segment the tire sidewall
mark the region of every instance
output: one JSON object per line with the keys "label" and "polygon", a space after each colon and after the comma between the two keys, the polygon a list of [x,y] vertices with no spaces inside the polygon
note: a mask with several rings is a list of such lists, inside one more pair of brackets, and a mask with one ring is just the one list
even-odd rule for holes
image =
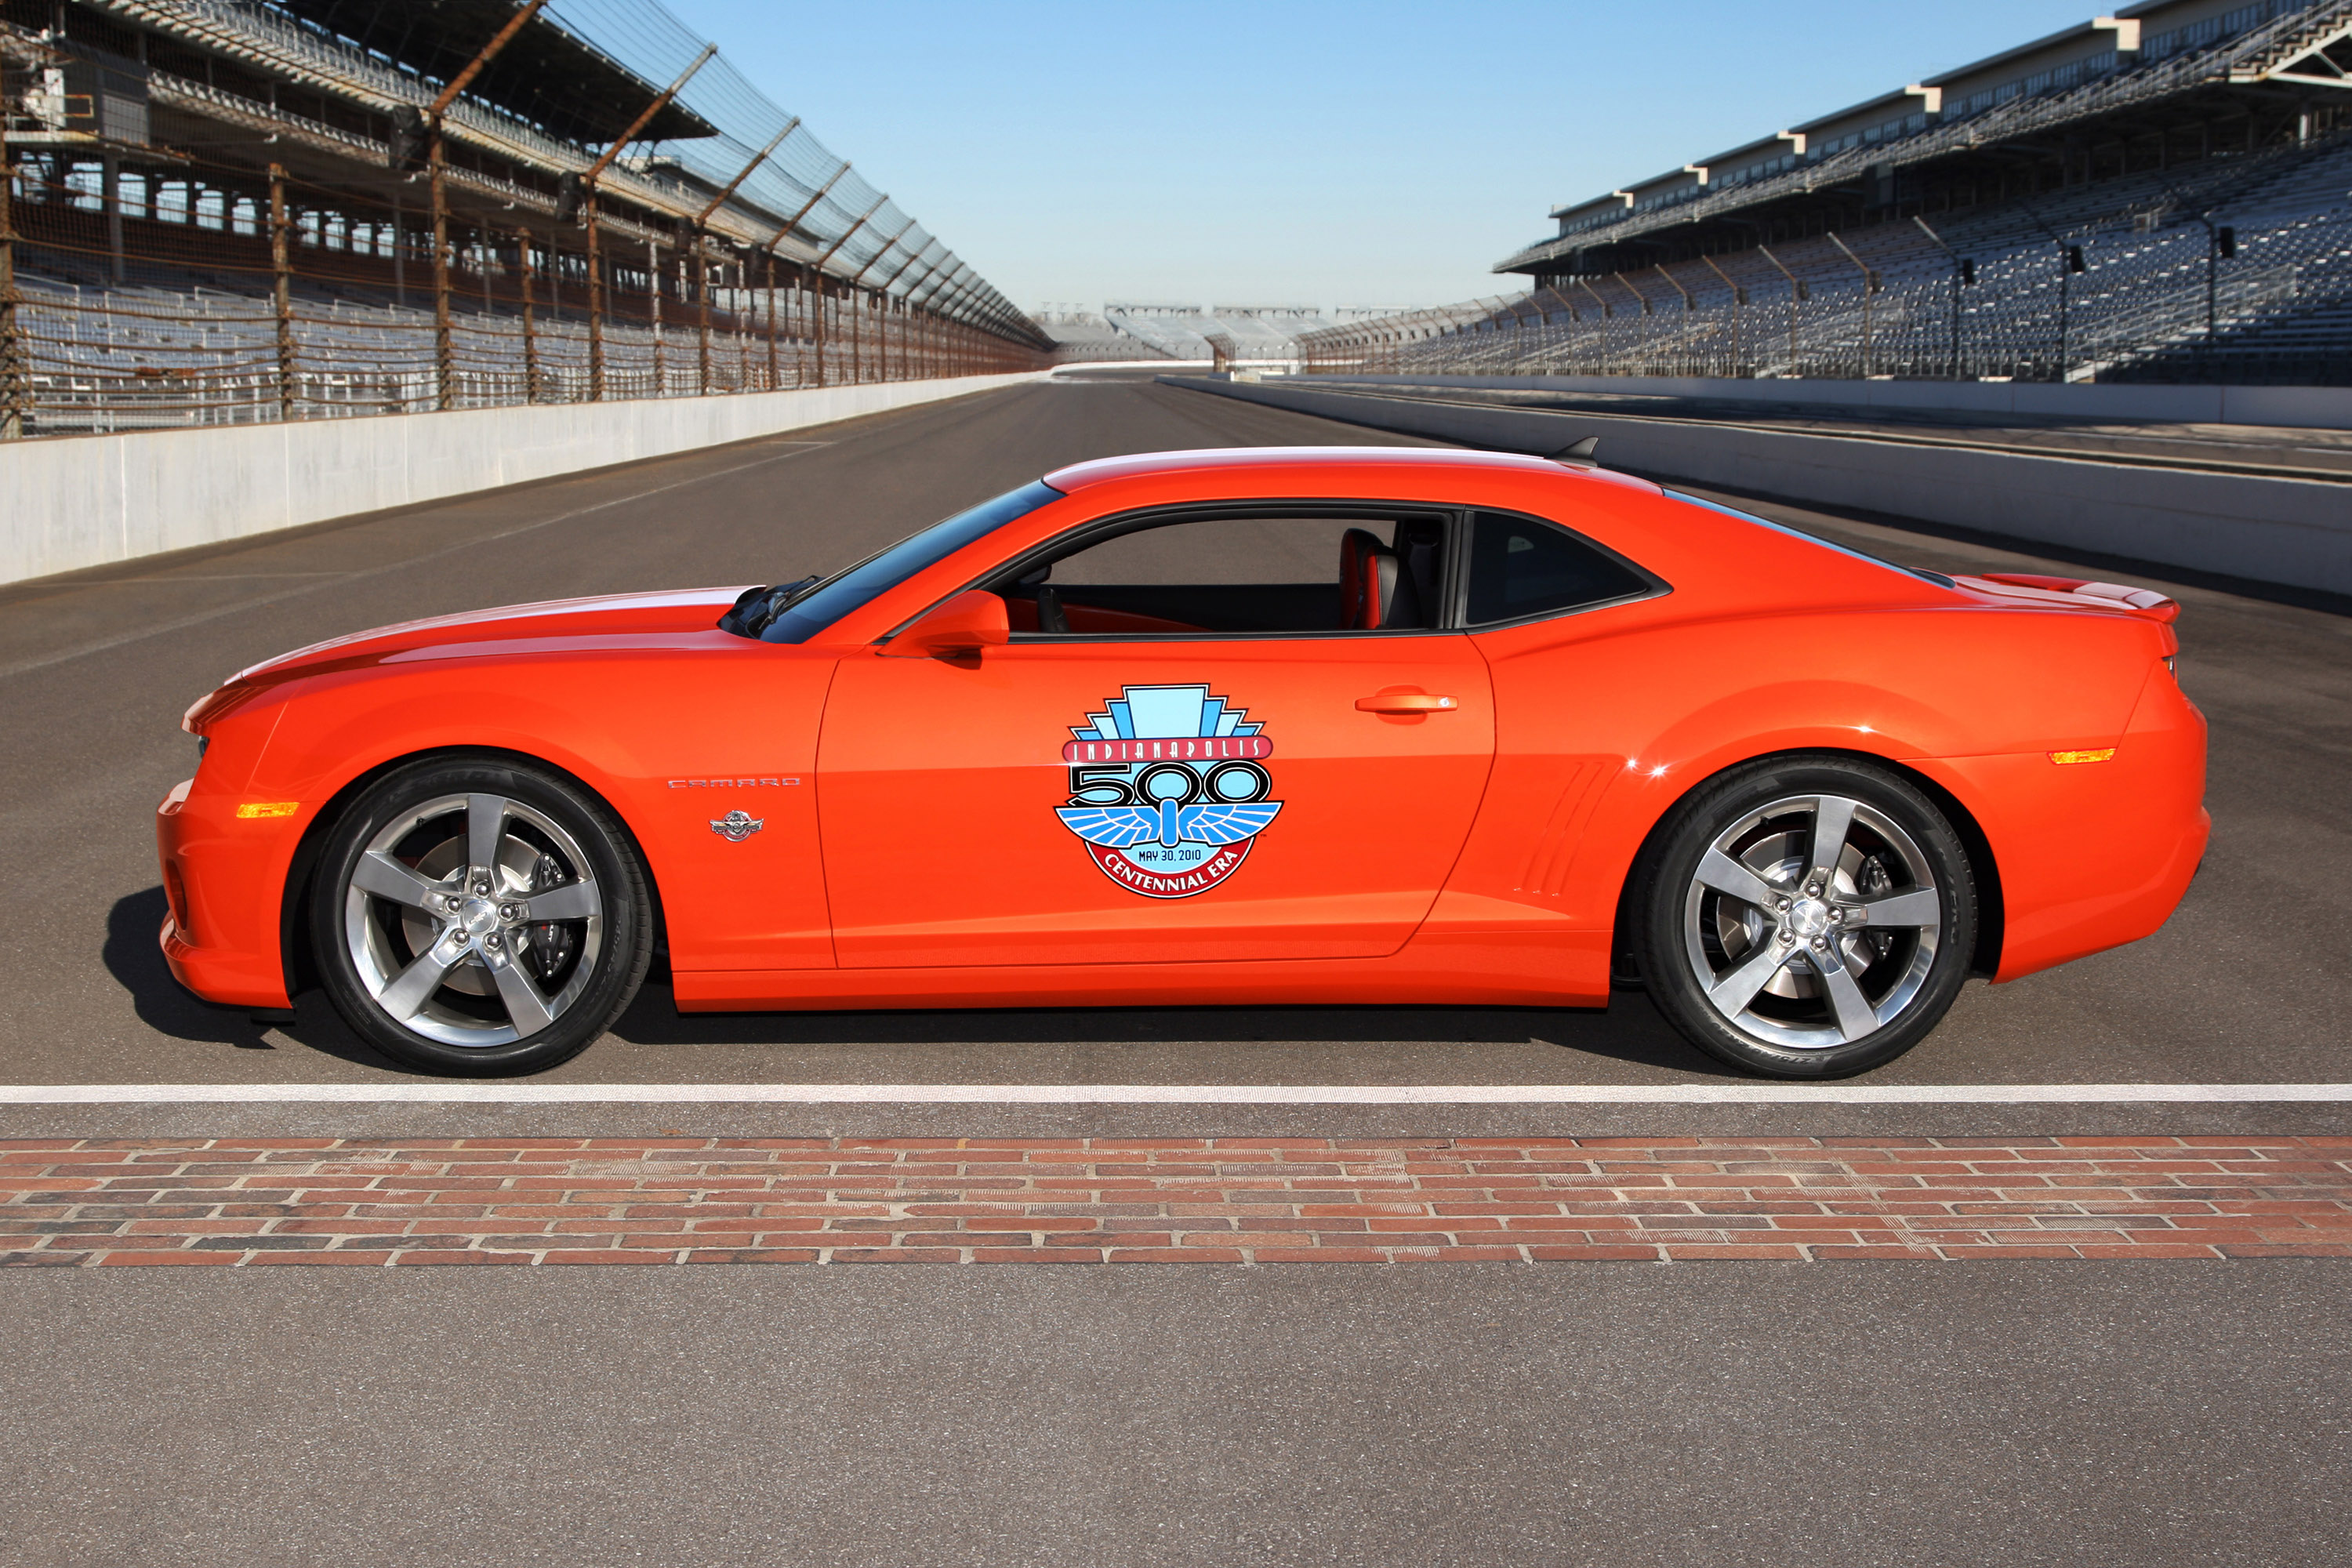
{"label": "tire sidewall", "polygon": [[[1650,995],[1680,1033],[1708,1054],[1748,1071],[1782,1078],[1836,1079],[1880,1066],[1912,1048],[1941,1022],[1972,970],[1978,913],[1974,875],[1965,846],[1942,809],[1925,793],[1892,770],[1853,758],[1823,753],[1764,759],[1732,769],[1680,803],[1663,824],[1643,867],[1634,936],[1637,961]],[[1819,1049],[1801,1049],[1759,1040],[1734,1027],[1707,999],[1685,956],[1683,925],[1686,893],[1702,857],[1718,833],[1742,815],[1787,795],[1838,794],[1863,801],[1891,818],[1910,835],[1930,864],[1942,902],[1944,925],[1927,979],[1901,1016],[1858,1041]]]}
{"label": "tire sidewall", "polygon": [[[612,811],[579,786],[536,768],[488,758],[443,757],[402,766],[372,784],[345,807],[327,835],[310,901],[312,947],[322,985],[338,1014],[364,1040],[403,1065],[443,1076],[509,1076],[544,1070],[575,1056],[606,1029],[632,1000],[647,967],[652,945],[650,899],[635,850]],[[478,1048],[448,1045],[408,1031],[388,1017],[363,986],[347,944],[343,922],[350,879],[366,845],[394,817],[424,801],[449,794],[501,795],[538,809],[563,826],[582,847],[604,901],[603,938],[596,970],[574,1005],[542,1032],[508,1045]]]}

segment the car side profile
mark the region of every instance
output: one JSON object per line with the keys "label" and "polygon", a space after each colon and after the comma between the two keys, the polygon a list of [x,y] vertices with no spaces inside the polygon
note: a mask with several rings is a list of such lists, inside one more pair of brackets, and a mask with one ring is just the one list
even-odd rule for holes
{"label": "car side profile", "polygon": [[1928,1034],[1971,974],[2003,982],[2149,934],[2181,900],[2206,843],[2204,721],[2174,681],[2176,605],[2158,595],[2063,578],[1951,577],[1895,566],[1743,513],[1582,463],[1436,449],[1339,447],[1178,452],[1082,463],[989,500],[824,579],[516,606],[370,630],[255,665],[188,710],[203,760],[158,816],[170,967],[201,998],[270,1010],[315,984],[358,1034],[404,1064],[455,1075],[536,1071],[577,1053],[618,1018],[661,953],[680,1010],[1391,1002],[1598,1007],[1633,980],[1696,1046],[1759,1074],[1833,1078],[1885,1063]]}

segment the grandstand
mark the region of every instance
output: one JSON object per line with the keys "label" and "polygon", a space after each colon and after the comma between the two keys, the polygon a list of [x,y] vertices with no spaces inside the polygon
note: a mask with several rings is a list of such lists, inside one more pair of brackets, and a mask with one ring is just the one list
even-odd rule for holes
{"label": "grandstand", "polygon": [[1533,280],[1528,293],[1311,332],[1299,345],[1309,373],[1535,374],[2352,384],[2352,0],[2151,0],[1551,214],[1558,231],[1496,266]]}
{"label": "grandstand", "polygon": [[459,408],[758,391],[1028,368],[1045,363],[1053,342],[943,245],[651,0],[445,0],[397,6],[360,0],[0,0],[0,97],[6,161],[0,176],[0,437]]}
{"label": "grandstand", "polygon": [[[1343,307],[1329,309],[1308,305],[1213,305],[1115,302],[1106,304],[1098,320],[1108,331],[1091,339],[1068,338],[1070,352],[1057,357],[1077,359],[1096,346],[1137,345],[1147,353],[1105,353],[1104,358],[1159,357],[1182,361],[1227,361],[1254,365],[1296,365],[1300,359],[1298,342],[1308,333],[1336,329],[1355,321],[1384,318],[1393,312],[1385,308]],[[1059,335],[1062,328],[1049,324],[1047,330]]]}
{"label": "grandstand", "polygon": [[1049,304],[1041,307],[1032,318],[1055,344],[1054,356],[1056,363],[1077,363],[1151,361],[1164,362],[1177,357],[1098,314],[1076,306]]}

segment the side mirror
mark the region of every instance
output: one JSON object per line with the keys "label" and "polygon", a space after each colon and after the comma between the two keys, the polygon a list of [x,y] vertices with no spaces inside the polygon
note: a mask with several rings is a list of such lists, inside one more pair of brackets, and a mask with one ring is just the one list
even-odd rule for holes
{"label": "side mirror", "polygon": [[938,657],[959,654],[976,654],[983,647],[1004,644],[1009,638],[1009,621],[1006,605],[1001,596],[981,590],[969,590],[943,603],[912,623],[877,650],[881,655],[890,657]]}

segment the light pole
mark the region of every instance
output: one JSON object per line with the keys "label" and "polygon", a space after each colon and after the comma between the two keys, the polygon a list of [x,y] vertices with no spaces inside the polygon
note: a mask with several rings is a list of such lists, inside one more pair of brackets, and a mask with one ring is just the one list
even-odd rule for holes
{"label": "light pole", "polygon": [[1757,247],[1758,251],[1779,270],[1790,283],[1791,290],[1790,311],[1789,351],[1788,367],[1784,374],[1792,377],[1798,375],[1799,304],[1809,298],[1808,286],[1801,279],[1764,246],[1760,244]]}
{"label": "light pole", "polygon": [[1953,265],[1949,331],[1950,363],[1949,378],[1961,380],[1962,353],[1961,349],[1962,311],[1961,289],[1973,281],[1974,267],[1973,261],[1958,257],[1922,218],[1915,215],[1913,222],[1948,258]]}

